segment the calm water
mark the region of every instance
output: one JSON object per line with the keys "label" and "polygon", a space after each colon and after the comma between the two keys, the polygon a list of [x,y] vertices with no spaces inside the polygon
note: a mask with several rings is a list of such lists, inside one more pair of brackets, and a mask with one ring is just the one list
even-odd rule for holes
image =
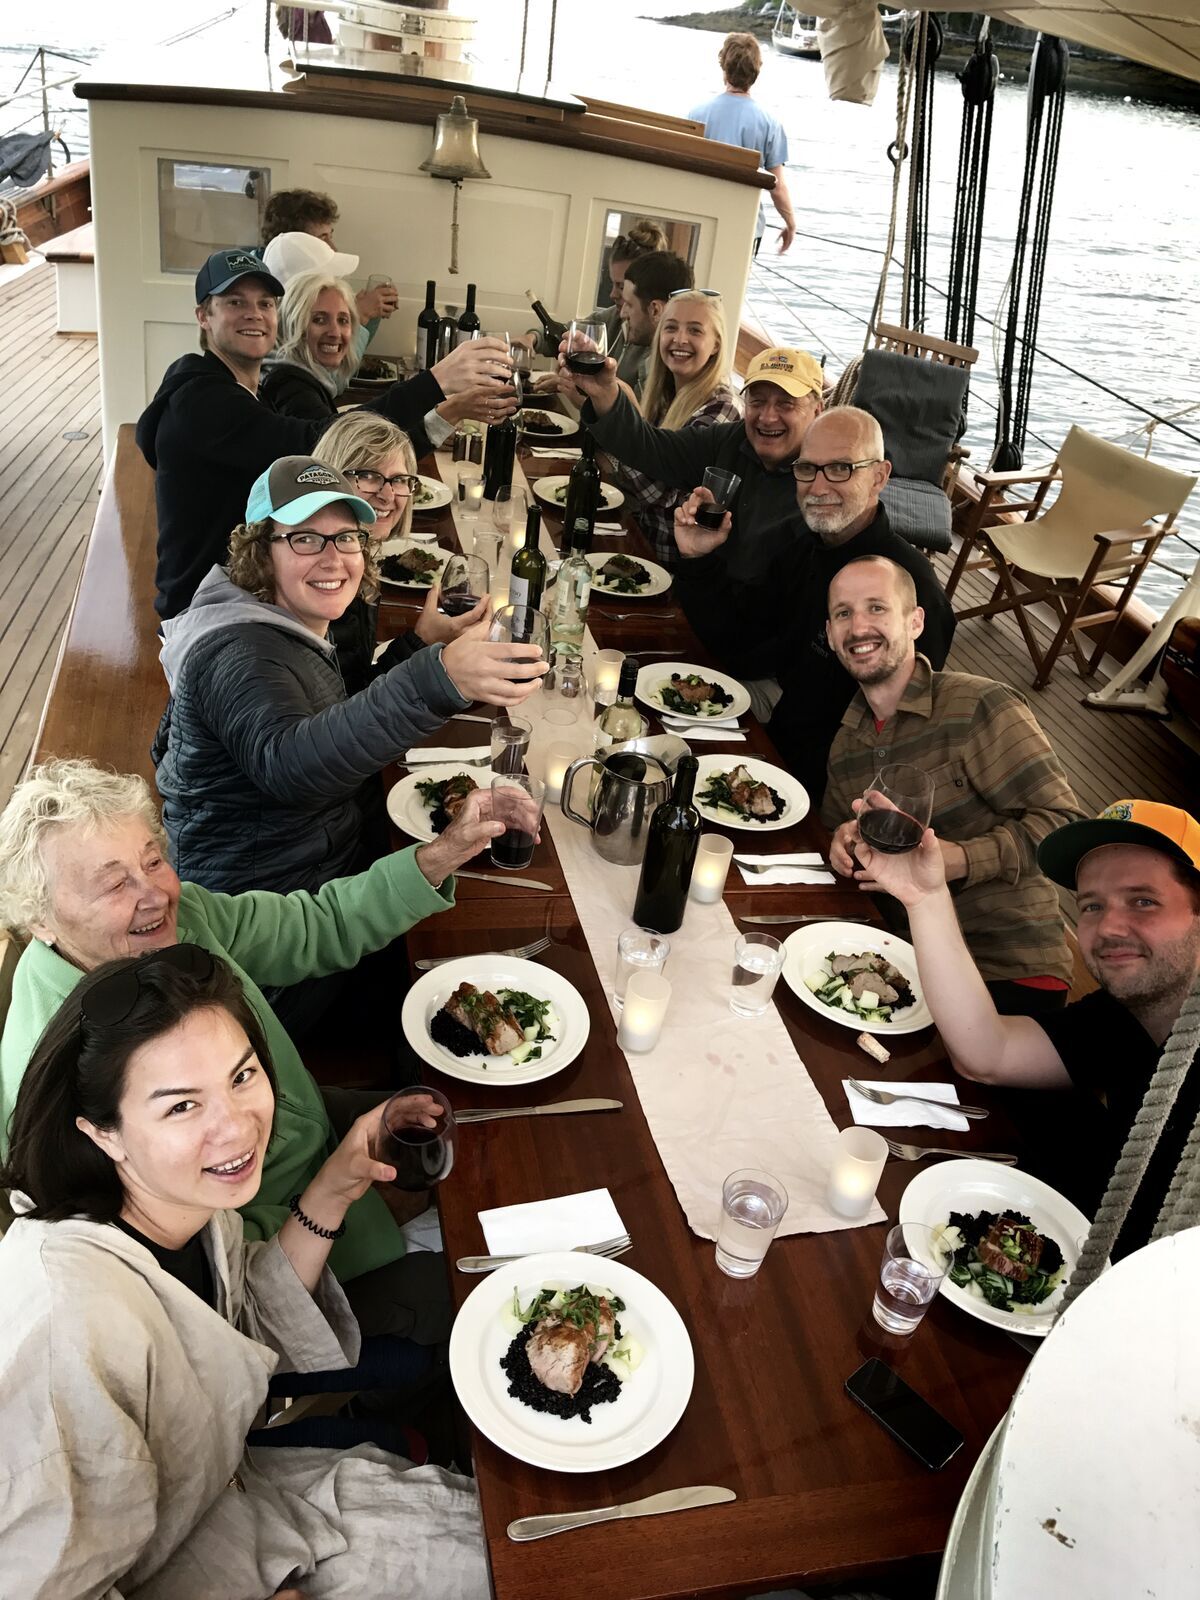
{"label": "calm water", "polygon": [[[1076,95],[1067,99],[1039,337],[1040,349],[1163,416],[1200,401],[1196,359],[1196,306],[1200,298],[1200,121],[1187,111]],[[895,125],[895,72],[887,66],[873,107],[834,104],[825,98],[821,64],[768,56],[755,94],[785,122],[790,142],[789,181],[800,233],[787,257],[776,257],[769,233],[747,298],[771,331],[823,354],[835,375],[860,349],[876,286],[890,202],[891,169],[885,155]],[[581,0],[560,0],[556,79],[611,98],[681,114],[721,87],[715,59],[721,36],[664,25],[649,19],[686,8],[681,0],[609,0],[600,31],[594,6]],[[59,0],[45,19],[0,22],[0,89],[10,86],[39,41],[87,58],[114,44],[161,41],[222,13],[215,0],[176,0],[164,26],[161,4],[129,0],[98,13],[93,0]],[[1009,270],[1024,147],[1025,89],[1002,83],[996,105],[978,313],[994,319]],[[1146,417],[1040,358],[1035,370],[1026,461],[1047,460],[1073,421],[1140,452]],[[937,85],[929,267],[934,284],[945,284],[961,104],[957,83],[947,74]],[[968,437],[973,460],[985,465],[994,435],[995,365],[987,323],[976,322],[979,348]],[[521,10],[514,0],[463,7],[481,17],[477,54],[491,63],[515,50]],[[181,42],[177,49],[262,48],[262,6],[244,3],[196,43]],[[1161,426],[1154,438],[1154,459],[1190,472],[1200,468],[1200,446]],[[86,117],[62,90],[55,97],[74,157],[86,153]],[[546,2],[534,2],[528,59],[544,60]],[[1178,584],[1166,573],[1144,580],[1139,593],[1162,608]],[[0,109],[0,132],[40,115],[39,104]],[[1196,555],[1178,541],[1170,551],[1172,566],[1190,572]],[[899,277],[895,269],[884,315],[899,321]],[[930,292],[930,332],[944,331],[940,297]],[[1200,546],[1200,507],[1184,516],[1187,534]],[[1200,440],[1200,409],[1179,423]]]}

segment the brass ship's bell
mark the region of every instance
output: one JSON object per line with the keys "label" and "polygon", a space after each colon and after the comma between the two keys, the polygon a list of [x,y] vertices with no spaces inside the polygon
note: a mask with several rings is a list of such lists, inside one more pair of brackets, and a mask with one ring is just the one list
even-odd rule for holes
{"label": "brass ship's bell", "polygon": [[483,164],[478,147],[478,119],[469,115],[464,96],[454,95],[449,113],[438,114],[433,151],[419,168],[434,177],[460,182],[465,179],[491,179],[491,174]]}

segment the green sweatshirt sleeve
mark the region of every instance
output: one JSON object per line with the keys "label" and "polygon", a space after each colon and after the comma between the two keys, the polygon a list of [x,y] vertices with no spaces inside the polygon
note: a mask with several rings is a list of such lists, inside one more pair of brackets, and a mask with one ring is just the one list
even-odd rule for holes
{"label": "green sweatshirt sleeve", "polygon": [[186,887],[193,911],[207,923],[215,939],[260,987],[286,986],[355,966],[366,955],[382,948],[427,916],[447,909],[454,904],[453,878],[436,890],[419,870],[415,846],[379,859],[364,873],[330,881],[315,894],[297,890],[285,896],[258,890],[237,895],[215,894],[193,884]]}

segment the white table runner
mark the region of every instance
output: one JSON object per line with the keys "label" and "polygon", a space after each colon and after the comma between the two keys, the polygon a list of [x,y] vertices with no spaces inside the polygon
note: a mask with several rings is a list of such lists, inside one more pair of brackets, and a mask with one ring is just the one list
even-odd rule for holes
{"label": "white table runner", "polygon": [[[736,925],[724,903],[702,905],[689,901],[682,928],[670,935],[671,954],[665,970],[673,989],[662,1038],[652,1053],[626,1056],[650,1131],[692,1232],[715,1239],[723,1180],[731,1171],[748,1166],[765,1168],[781,1180],[789,1193],[789,1207],[779,1231],[780,1235],[871,1225],[885,1219],[877,1203],[864,1218],[852,1221],[833,1214],[825,1202],[825,1188],[838,1132],[773,1003],[758,1020],[735,1017],[728,1006]],[[618,935],[630,926],[640,869],[607,863],[593,850],[588,830],[564,817],[556,805],[545,818],[606,996],[612,989]],[[590,701],[581,706],[579,723],[565,728],[542,722],[542,697],[534,695],[519,710],[533,725],[529,762],[532,771],[542,771],[545,748],[552,743],[574,745],[581,756],[593,753],[594,731]],[[455,464],[438,456],[444,480],[457,482]],[[597,648],[589,629],[584,644],[585,670]],[[549,557],[555,553],[543,522],[541,548]],[[518,462],[513,485],[526,485]],[[457,500],[453,501],[456,526],[461,528]]]}

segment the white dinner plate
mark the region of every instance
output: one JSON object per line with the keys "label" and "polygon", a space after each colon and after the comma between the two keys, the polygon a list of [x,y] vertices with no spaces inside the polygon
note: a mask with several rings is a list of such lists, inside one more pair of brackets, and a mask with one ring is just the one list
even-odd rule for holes
{"label": "white dinner plate", "polygon": [[[378,554],[381,560],[389,556],[400,554],[410,549],[418,549],[439,560],[439,577],[453,553],[433,544],[410,538],[397,538],[385,541],[378,548]],[[432,583],[397,580],[386,576],[381,573],[380,582],[390,587],[427,593]]]}
{"label": "white dinner plate", "polygon": [[420,487],[414,497],[413,504],[414,513],[418,513],[436,510],[449,504],[452,496],[450,487],[438,479],[420,475]]}
{"label": "white dinner plate", "polygon": [[[722,826],[758,834],[787,828],[803,819],[810,809],[810,800],[806,790],[792,775],[774,765],[755,758],[708,753],[699,756],[694,802],[702,817]],[[712,774],[732,771],[737,766],[744,766],[755,780],[763,782],[778,793],[783,802],[783,815],[777,819],[759,822],[744,817],[739,813],[707,803],[700,798]]]}
{"label": "white dinner plate", "polygon": [[[450,1373],[458,1397],[474,1425],[501,1449],[522,1462],[555,1471],[583,1473],[608,1470],[638,1459],[659,1444],[675,1427],[687,1406],[694,1380],[694,1356],[688,1332],[676,1308],[655,1285],[625,1264],[577,1252],[556,1252],[528,1256],[485,1277],[466,1299],[453,1324],[449,1351]],[[499,1364],[514,1336],[501,1318],[515,1291],[524,1306],[543,1288],[572,1288],[581,1285],[621,1297],[626,1309],[617,1315],[623,1332],[637,1339],[644,1349],[643,1361],[625,1382],[616,1401],[592,1408],[590,1423],[535,1411],[508,1393],[508,1378]]]}
{"label": "white dinner plate", "polygon": [[[536,495],[552,508],[560,512],[564,511],[564,500],[557,491],[564,490],[570,479],[563,475],[550,475],[531,480],[531,485]],[[601,486],[602,495],[601,512],[611,512],[624,504],[624,495],[613,485],[602,481]]]}
{"label": "white dinner plate", "polygon": [[622,553],[609,550],[589,553],[588,559],[593,568],[592,594],[611,597],[622,601],[661,596],[669,590],[673,580],[670,572],[652,561],[639,557],[633,557],[647,572],[648,578],[639,589],[629,591],[611,587],[600,578],[599,570],[615,554]]}
{"label": "white dinner plate", "polygon": [[[800,927],[785,940],[783,975],[800,1000],[821,1017],[857,1031],[881,1035],[912,1033],[934,1024],[919,983],[916,957],[912,945],[890,933],[866,925],[831,921]],[[808,987],[804,979],[827,969],[826,958],[831,954],[850,955],[869,952],[882,955],[904,975],[917,998],[914,1004],[896,1013],[893,1021],[869,1021],[838,1006],[825,1005]]]}
{"label": "white dinner plate", "polygon": [[478,787],[482,775],[481,768],[447,764],[429,764],[409,773],[389,790],[386,802],[388,815],[397,828],[413,839],[423,842],[432,841],[436,836],[431,820],[432,808],[428,806],[418,791],[418,785],[430,779],[439,781],[463,774],[471,777]]}
{"label": "white dinner plate", "polygon": [[518,430],[526,435],[530,442],[550,448],[560,439],[578,432],[580,425],[576,419],[535,404],[528,407],[529,410],[542,411],[551,417],[560,430],[558,433],[544,433],[524,426],[525,408],[517,412],[515,420]]}
{"label": "white dinner plate", "polygon": [[[900,1200],[898,1223],[922,1223],[937,1229],[948,1222],[950,1213],[1016,1212],[1029,1217],[1035,1228],[1055,1240],[1063,1254],[1067,1269],[1054,1293],[1038,1306],[1027,1311],[1006,1312],[944,1278],[940,1292],[954,1304],[978,1319],[1005,1331],[1039,1337],[1051,1331],[1068,1279],[1078,1260],[1079,1244],[1091,1226],[1078,1208],[1043,1181],[1021,1171],[991,1162],[969,1159],[936,1162],[918,1172],[908,1184]],[[915,1234],[909,1244],[917,1257],[938,1268],[943,1263],[930,1261],[919,1235]]]}
{"label": "white dinner plate", "polygon": [[[750,708],[750,695],[738,681],[714,670],[679,661],[666,661],[661,663],[644,666],[639,671],[635,692],[638,699],[658,713],[674,720],[705,724],[714,720],[739,717]],[[701,676],[704,681],[714,683],[733,698],[730,703],[710,715],[679,711],[667,707],[661,698],[662,685],[668,682],[673,674],[683,677],[693,674]]]}
{"label": "white dinner plate", "polygon": [[[408,991],[402,1007],[401,1022],[404,1035],[420,1059],[448,1076],[469,1082],[503,1087],[540,1081],[562,1071],[581,1053],[589,1035],[590,1017],[582,996],[564,977],[546,966],[493,953],[457,958],[421,975]],[[541,1058],[515,1066],[507,1055],[496,1058],[485,1053],[459,1058],[434,1041],[429,1032],[430,1021],[453,991],[465,980],[494,993],[502,988],[523,991],[537,999],[551,1001],[554,1039],[543,1043]]]}

